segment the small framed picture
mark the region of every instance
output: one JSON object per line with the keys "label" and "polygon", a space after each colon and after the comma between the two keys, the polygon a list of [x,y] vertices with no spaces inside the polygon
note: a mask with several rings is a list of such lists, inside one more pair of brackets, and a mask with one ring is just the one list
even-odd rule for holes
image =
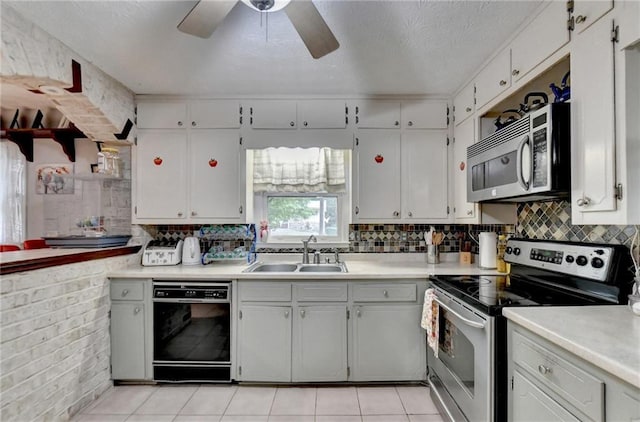
{"label": "small framed picture", "polygon": [[62,194],[74,194],[74,179],[68,176],[73,175],[74,171],[74,164],[41,164],[36,166],[36,193],[39,194],[49,195]]}

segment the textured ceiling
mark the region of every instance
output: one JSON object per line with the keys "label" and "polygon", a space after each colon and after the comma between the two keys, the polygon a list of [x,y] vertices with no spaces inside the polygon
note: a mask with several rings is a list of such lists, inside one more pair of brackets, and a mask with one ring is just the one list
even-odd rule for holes
{"label": "textured ceiling", "polygon": [[318,0],[314,2],[341,45],[338,50],[318,60],[311,57],[284,12],[269,13],[268,22],[262,21],[260,14],[239,2],[210,39],[201,39],[179,32],[175,27],[194,5],[195,1],[3,1],[138,94],[176,94],[222,96],[245,95],[314,95],[423,94],[450,94],[457,90],[539,5],[541,1],[370,1]]}

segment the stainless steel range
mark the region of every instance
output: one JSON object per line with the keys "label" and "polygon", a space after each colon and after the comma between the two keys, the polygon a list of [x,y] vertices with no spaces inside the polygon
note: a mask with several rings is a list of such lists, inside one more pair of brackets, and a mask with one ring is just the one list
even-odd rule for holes
{"label": "stainless steel range", "polygon": [[633,283],[632,263],[629,249],[621,245],[614,245],[511,239],[507,244],[505,260],[512,265],[510,275],[492,276],[437,276],[430,279],[435,291],[440,310],[439,315],[438,358],[429,348],[428,355],[431,394],[443,417],[455,421],[505,421],[507,412],[507,363],[506,320],[502,315],[502,308],[510,306],[608,305],[625,304]]}

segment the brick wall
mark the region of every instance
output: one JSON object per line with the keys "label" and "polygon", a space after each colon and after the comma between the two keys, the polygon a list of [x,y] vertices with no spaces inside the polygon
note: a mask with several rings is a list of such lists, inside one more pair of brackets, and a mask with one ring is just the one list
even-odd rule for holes
{"label": "brick wall", "polygon": [[109,285],[106,276],[107,272],[139,262],[138,254],[79,263],[3,276],[0,281],[0,391],[0,420],[21,422],[46,420],[65,421],[113,385],[110,378],[110,344],[108,312],[110,308]]}

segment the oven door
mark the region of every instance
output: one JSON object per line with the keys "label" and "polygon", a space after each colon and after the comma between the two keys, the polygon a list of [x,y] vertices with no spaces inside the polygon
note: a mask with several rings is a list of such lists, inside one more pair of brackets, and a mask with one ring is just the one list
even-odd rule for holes
{"label": "oven door", "polygon": [[[436,288],[437,300],[439,307],[439,336],[438,359],[430,352],[429,359],[430,381],[436,392],[446,409],[446,402],[453,403],[469,421],[492,421],[494,417],[493,413],[494,387],[493,365],[494,355],[493,339],[495,321],[493,317],[485,316]],[[458,409],[444,410],[452,420],[461,419],[455,416]]]}

